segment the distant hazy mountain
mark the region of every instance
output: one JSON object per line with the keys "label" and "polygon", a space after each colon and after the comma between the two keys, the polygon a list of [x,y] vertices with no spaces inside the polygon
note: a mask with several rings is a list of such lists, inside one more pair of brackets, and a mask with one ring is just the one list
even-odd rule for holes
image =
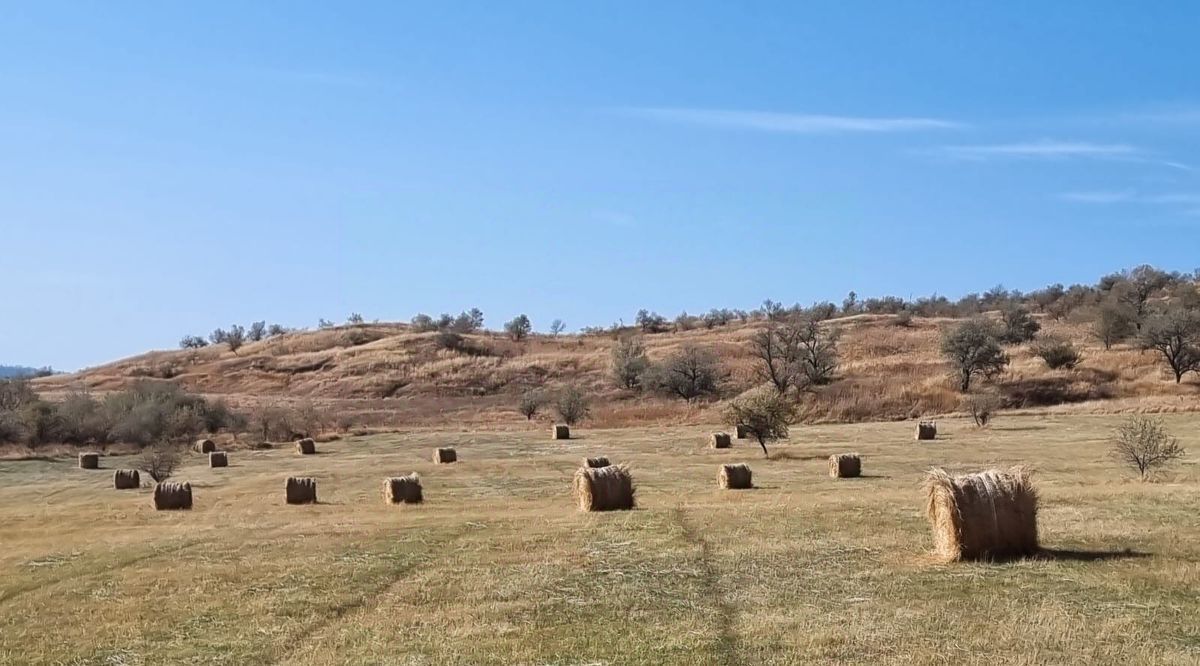
{"label": "distant hazy mountain", "polygon": [[16,366],[0,365],[0,379],[16,377],[30,377],[38,375],[49,374],[53,371],[49,368],[37,368],[22,366]]}

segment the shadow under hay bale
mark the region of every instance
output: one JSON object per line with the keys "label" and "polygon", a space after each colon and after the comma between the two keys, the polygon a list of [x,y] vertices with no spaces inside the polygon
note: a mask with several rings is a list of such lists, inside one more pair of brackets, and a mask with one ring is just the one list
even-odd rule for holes
{"label": "shadow under hay bale", "polygon": [[195,447],[196,451],[202,454],[209,454],[217,450],[215,442],[210,439],[202,439],[196,441]]}
{"label": "shadow under hay bale", "polygon": [[750,467],[746,464],[743,463],[739,464],[725,464],[721,465],[718,473],[718,486],[722,489],[749,489],[753,487],[752,480],[752,473]]}
{"label": "shadow under hay bale", "polygon": [[578,469],[574,477],[574,486],[576,498],[581,511],[629,510],[635,506],[635,489],[631,475],[626,466],[610,466],[595,468],[586,467]]}
{"label": "shadow under hay bale", "polygon": [[600,457],[588,457],[583,459],[584,467],[591,468],[597,468],[610,466],[611,464],[608,458],[602,456]]}
{"label": "shadow under hay bale", "polygon": [[78,467],[81,469],[99,469],[99,453],[93,452],[87,452],[78,454]]}
{"label": "shadow under hay bale", "polygon": [[717,433],[712,433],[710,442],[711,448],[718,449],[731,448],[732,444],[730,434],[725,432],[719,432]]}
{"label": "shadow under hay bale", "polygon": [[445,464],[457,462],[457,456],[455,448],[437,448],[434,453],[433,458],[433,462],[440,464]]}
{"label": "shadow under hay bale", "polygon": [[296,441],[297,452],[303,455],[311,455],[316,453],[315,441],[311,438],[304,438]]}
{"label": "shadow under hay bale", "polygon": [[218,451],[209,453],[210,468],[227,467],[228,465],[228,458],[226,452]]}
{"label": "shadow under hay bale", "polygon": [[748,439],[750,436],[750,430],[748,426],[743,424],[736,424],[735,427],[735,435],[736,439]]}
{"label": "shadow under hay bale", "polygon": [[138,470],[117,470],[114,474],[114,488],[118,490],[131,489],[135,489],[140,488],[140,474]]}
{"label": "shadow under hay bale", "polygon": [[286,482],[285,489],[286,504],[308,504],[317,502],[317,489],[315,479],[306,477],[289,477]]}
{"label": "shadow under hay bale", "polygon": [[924,486],[926,494],[926,514],[933,532],[935,554],[944,561],[973,560],[992,560],[1034,555],[1039,551],[1037,528],[1037,494],[1031,483],[1029,469],[1022,467],[1014,467],[1005,471],[993,469],[978,473],[952,477],[942,469],[933,469],[927,475]]}
{"label": "shadow under hay bale", "polygon": [[915,440],[932,440],[936,439],[937,433],[937,427],[936,422],[930,421],[923,421],[918,423],[915,436]]}
{"label": "shadow under hay bale", "polygon": [[570,429],[568,425],[560,424],[553,425],[552,434],[552,438],[555,440],[566,440],[570,439]]}
{"label": "shadow under hay bale", "polygon": [[849,478],[861,476],[861,459],[858,453],[849,453],[845,454],[835,454],[830,456],[829,461],[829,476],[836,478]]}
{"label": "shadow under hay bale", "polygon": [[189,482],[178,483],[174,482],[160,482],[155,487],[153,497],[153,504],[156,510],[192,510],[193,503],[192,488]]}
{"label": "shadow under hay bale", "polygon": [[405,476],[386,478],[383,482],[383,496],[386,502],[392,504],[417,504],[423,502],[423,493],[419,477],[415,472]]}

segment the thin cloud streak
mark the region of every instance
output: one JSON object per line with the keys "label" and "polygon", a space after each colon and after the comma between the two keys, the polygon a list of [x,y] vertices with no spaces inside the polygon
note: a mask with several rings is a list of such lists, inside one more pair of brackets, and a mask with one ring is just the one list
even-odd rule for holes
{"label": "thin cloud streak", "polygon": [[724,129],[738,129],[780,133],[809,134],[858,133],[886,133],[954,129],[966,128],[966,124],[942,119],[918,117],[864,117],[734,110],[684,108],[654,108],[640,107],[617,110],[626,115],[674,123]]}
{"label": "thin cloud streak", "polygon": [[1177,212],[1184,215],[1193,216],[1200,212],[1200,193],[1170,193],[1148,194],[1140,193],[1134,190],[1122,190],[1102,191],[1085,191],[1065,192],[1058,195],[1059,199],[1075,203],[1094,205],[1138,205],[1177,208],[1181,206],[1186,208]]}
{"label": "thin cloud streak", "polygon": [[1010,143],[1005,144],[944,146],[942,150],[952,157],[977,160],[997,158],[1024,159],[1108,159],[1137,157],[1141,152],[1138,148],[1125,144],[1101,144],[1097,143],[1046,140],[1042,141]]}

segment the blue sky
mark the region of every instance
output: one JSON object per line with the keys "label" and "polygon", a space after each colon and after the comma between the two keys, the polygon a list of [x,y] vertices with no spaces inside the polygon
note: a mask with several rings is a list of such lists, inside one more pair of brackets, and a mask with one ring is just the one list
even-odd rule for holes
{"label": "blue sky", "polygon": [[574,2],[370,3],[29,3],[0,7],[0,303],[0,361],[72,369],[175,344],[182,335],[260,319],[299,327],[356,313],[387,320],[480,306],[491,328],[524,311],[540,330],[562,317],[570,328],[628,320],[643,306],[666,314],[755,305],[765,298],[804,303],[858,294],[914,296],[1092,281],[1105,272],[1146,262],[1181,271],[1200,267],[1200,49],[1195,38],[1200,6],[1189,2],[835,3]]}

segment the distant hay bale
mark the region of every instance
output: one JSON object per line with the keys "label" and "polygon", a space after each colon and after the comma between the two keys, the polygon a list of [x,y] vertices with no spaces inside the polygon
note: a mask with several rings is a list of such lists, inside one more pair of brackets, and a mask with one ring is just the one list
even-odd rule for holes
{"label": "distant hay bale", "polygon": [[742,463],[740,464],[724,464],[720,466],[718,477],[718,484],[721,489],[748,489],[753,487],[752,480],[752,473],[750,467],[746,464]]}
{"label": "distant hay bale", "polygon": [[135,489],[140,488],[140,475],[138,470],[116,470],[114,474],[114,488],[118,490],[129,489]]}
{"label": "distant hay bale", "polygon": [[735,437],[738,439],[746,439],[750,437],[750,431],[748,426],[743,424],[736,424],[735,427]]}
{"label": "distant hay bale", "polygon": [[552,437],[556,440],[566,440],[570,439],[570,429],[568,425],[562,424],[556,424],[553,426]]}
{"label": "distant hay bale", "polygon": [[433,458],[433,462],[441,464],[453,463],[457,461],[457,456],[455,448],[437,448],[434,453]]}
{"label": "distant hay bale", "polygon": [[935,440],[937,433],[937,426],[935,421],[922,421],[918,423],[916,431],[916,440]]}
{"label": "distant hay bale", "polygon": [[216,451],[209,453],[210,468],[227,467],[228,463],[227,453],[222,451]]}
{"label": "distant hay bale", "polygon": [[732,443],[730,434],[725,432],[712,433],[711,440],[711,447],[715,449],[731,448]]}
{"label": "distant hay bale", "polygon": [[311,438],[303,438],[296,442],[297,451],[303,455],[310,455],[316,453],[315,441]]}
{"label": "distant hay bale", "polygon": [[78,454],[78,467],[81,469],[99,469],[99,453],[95,452],[86,452]]}
{"label": "distant hay bale", "polygon": [[611,465],[597,468],[587,467],[580,468],[575,474],[574,481],[575,494],[581,511],[629,510],[635,506],[634,496],[635,490],[632,478],[627,468],[623,465],[615,466]]}
{"label": "distant hay bale", "polygon": [[859,477],[861,474],[861,460],[859,454],[855,453],[849,453],[845,454],[835,454],[830,456],[829,461],[829,476],[836,478],[842,478]]}
{"label": "distant hay bale", "polygon": [[423,502],[423,494],[419,477],[415,472],[405,476],[385,478],[383,482],[383,495],[386,502],[393,504],[415,504]]}
{"label": "distant hay bale", "polygon": [[1031,555],[1038,551],[1037,518],[1037,494],[1031,482],[1029,469],[1022,467],[1014,467],[1005,471],[993,469],[978,473],[954,477],[940,469],[932,469],[925,479],[926,511],[933,532],[935,553],[945,561],[991,559]]}
{"label": "distant hay bale", "polygon": [[286,502],[289,504],[296,504],[317,503],[317,489],[315,479],[304,477],[289,477],[286,482],[285,490],[286,496]]}
{"label": "distant hay bale", "polygon": [[160,482],[155,487],[153,497],[153,503],[156,510],[191,510],[193,505],[192,489],[189,482],[178,483],[174,482]]}
{"label": "distant hay bale", "polygon": [[599,457],[588,457],[583,459],[584,467],[593,468],[607,467],[611,464],[608,458],[603,456]]}
{"label": "distant hay bale", "polygon": [[199,439],[195,444],[196,451],[202,454],[208,454],[217,450],[215,442],[210,439]]}

